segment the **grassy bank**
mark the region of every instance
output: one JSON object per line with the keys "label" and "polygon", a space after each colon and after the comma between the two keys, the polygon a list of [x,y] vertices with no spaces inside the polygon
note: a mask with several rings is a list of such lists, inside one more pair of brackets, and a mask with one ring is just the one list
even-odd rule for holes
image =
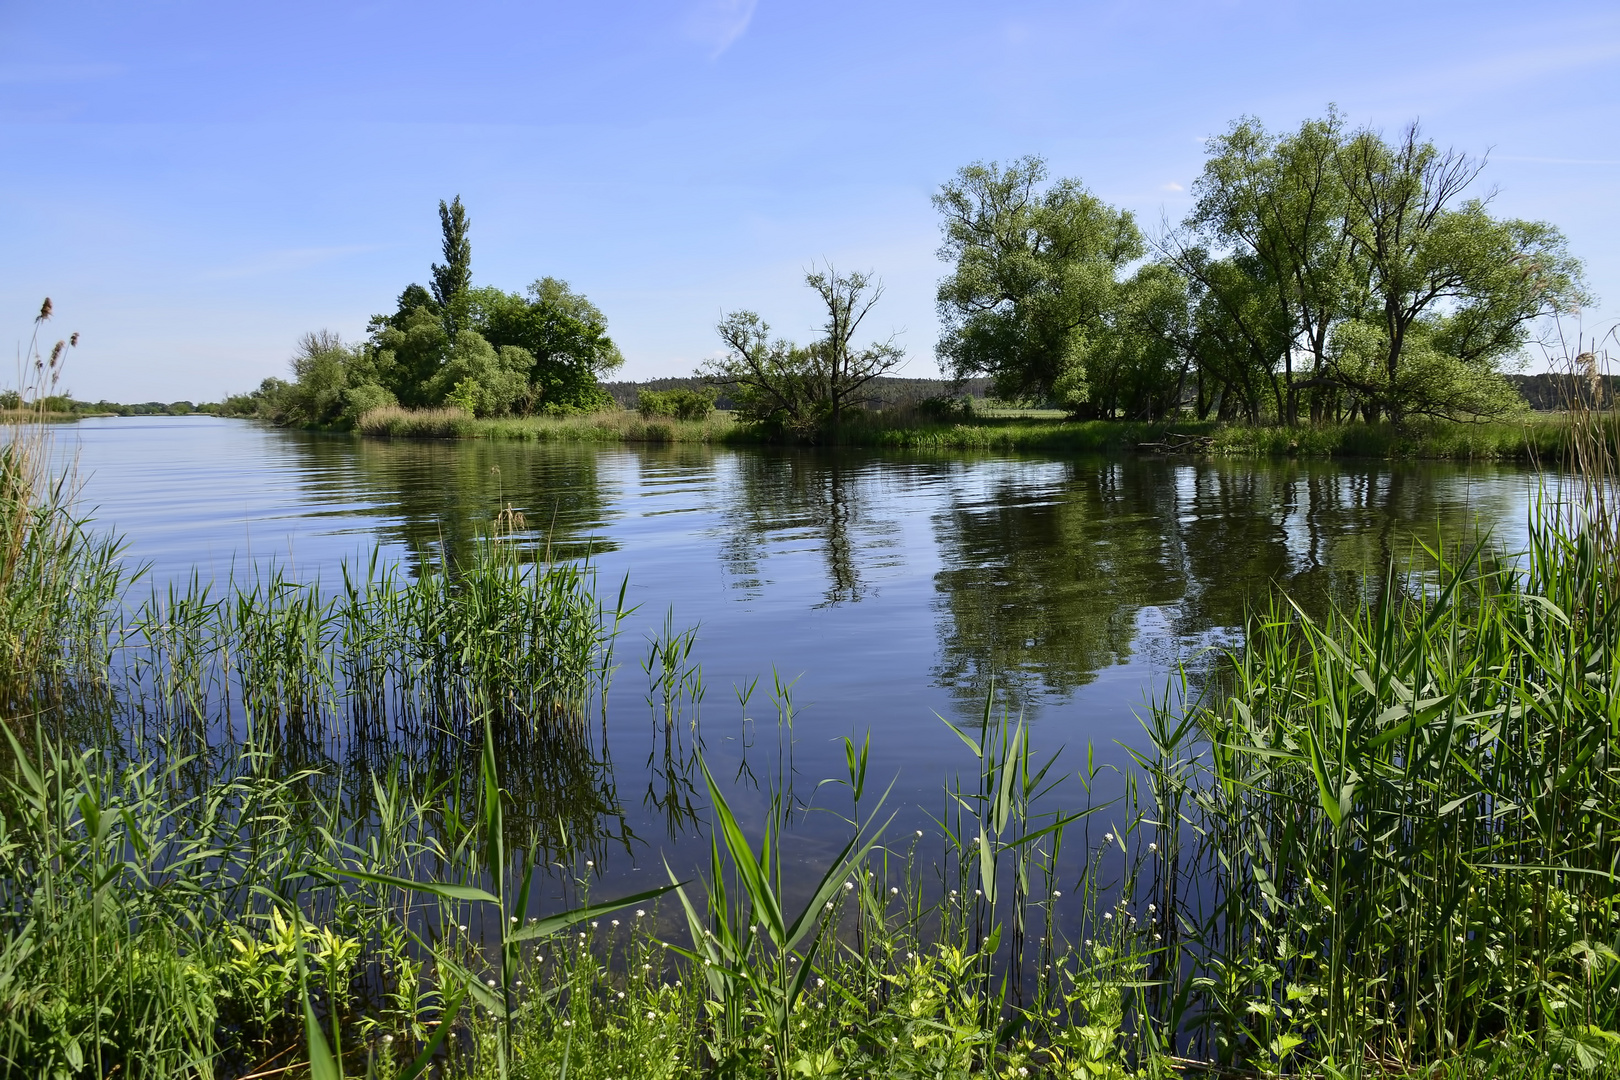
{"label": "grassy bank", "polygon": [[[1175,682],[1148,712],[1117,797],[1103,800],[1103,770],[1038,757],[1027,726],[987,702],[926,831],[896,831],[861,738],[845,742],[847,770],[819,785],[764,766],[742,795],[712,779],[695,708],[703,690],[689,635],[667,630],[645,659],[653,739],[707,846],[697,872],[658,870],[641,893],[602,900],[595,877],[624,851],[594,839],[591,820],[614,812],[591,736],[624,599],[604,603],[581,568],[526,564],[497,539],[474,561],[405,581],[365,567],[327,590],[266,573],[216,594],[197,585],[131,604],[111,547],[72,515],[71,490],[41,472],[42,444],[25,431],[6,445],[1,564],[8,666],[0,811],[0,1059],[9,1076],[238,1076],[690,1077],[1165,1077],[1179,1070],[1225,1075],[1560,1076],[1620,1073],[1620,701],[1612,658],[1620,640],[1610,438],[1595,421],[1576,439],[1585,484],[1539,506],[1522,559],[1458,550],[1315,623],[1280,598],[1253,620],[1244,646],[1195,682]],[[808,792],[841,840],[802,837]]]}
{"label": "grassy bank", "polygon": [[[1176,443],[1189,453],[1266,457],[1423,459],[1556,462],[1567,456],[1570,445],[1570,423],[1559,414],[1536,414],[1521,421],[1474,423],[1430,421],[1408,425],[1326,424],[1294,428],[1198,422],[1073,421],[1053,416],[987,415],[949,424],[876,413],[847,424],[840,434],[825,439],[838,445],[908,449],[1023,451],[1054,453],[1145,453],[1144,444]],[[720,412],[703,421],[647,419],[632,411],[557,417],[476,419],[458,410],[405,410],[390,407],[363,415],[358,430],[371,437],[540,441],[755,444],[773,441],[767,432]]]}
{"label": "grassy bank", "polygon": [[660,418],[648,419],[631,410],[549,417],[520,417],[477,419],[458,409],[407,410],[393,407],[369,411],[361,417],[357,429],[365,436],[430,439],[484,439],[517,441],[615,443],[742,443],[763,441],[749,427],[734,423],[730,413],[718,412],[703,420],[689,421]]}

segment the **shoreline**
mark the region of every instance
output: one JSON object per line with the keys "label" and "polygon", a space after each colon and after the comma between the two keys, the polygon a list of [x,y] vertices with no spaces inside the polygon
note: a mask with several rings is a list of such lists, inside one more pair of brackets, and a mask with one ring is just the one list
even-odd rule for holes
{"label": "shoreline", "polygon": [[835,438],[813,444],[778,438],[721,412],[703,420],[647,419],[632,411],[552,417],[478,419],[454,410],[387,410],[362,417],[354,431],[365,438],[667,444],[701,444],[725,446],[812,445],[870,449],[971,450],[1130,454],[1184,457],[1226,456],[1275,458],[1488,461],[1534,464],[1564,457],[1570,444],[1570,426],[1565,415],[1538,413],[1522,420],[1481,422],[1427,421],[1400,427],[1387,423],[1302,425],[1298,427],[1254,426],[1213,421],[1151,422],[1104,420],[1075,421],[1040,417],[981,417],[953,423],[865,420],[847,427]]}

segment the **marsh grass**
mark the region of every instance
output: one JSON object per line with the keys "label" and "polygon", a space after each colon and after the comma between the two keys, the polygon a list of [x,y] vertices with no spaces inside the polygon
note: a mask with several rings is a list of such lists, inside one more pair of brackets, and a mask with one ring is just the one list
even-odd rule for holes
{"label": "marsh grass", "polygon": [[[1213,439],[1208,452],[1227,456],[1406,459],[1568,462],[1579,438],[1574,426],[1589,419],[1579,414],[1535,414],[1520,420],[1477,422],[1417,422],[1400,426],[1388,424],[1307,424],[1292,428],[1183,420],[1158,422],[1068,420],[1060,415],[1028,415],[1029,409],[986,413],[959,422],[941,422],[902,410],[850,414],[839,431],[823,433],[818,440],[826,445],[917,450],[972,450],[1062,453],[1128,453],[1177,435]],[[773,441],[766,429],[733,420],[730,413],[719,412],[699,422],[647,417],[630,410],[554,417],[476,419],[459,410],[407,410],[388,407],[365,414],[357,427],[363,435],[400,438],[754,445]]]}
{"label": "marsh grass", "polygon": [[730,412],[716,412],[698,420],[643,416],[637,411],[621,410],[599,413],[477,419],[457,409],[407,410],[395,407],[372,410],[361,417],[356,428],[366,436],[429,439],[490,439],[520,441],[609,443],[731,443],[763,441],[751,429],[733,422]]}

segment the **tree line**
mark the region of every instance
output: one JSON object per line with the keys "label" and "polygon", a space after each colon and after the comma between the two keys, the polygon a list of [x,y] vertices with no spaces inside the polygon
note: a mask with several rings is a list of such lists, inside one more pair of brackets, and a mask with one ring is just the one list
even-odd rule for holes
{"label": "tree line", "polygon": [[[1061,407],[1075,417],[1155,420],[1179,414],[1251,423],[1489,417],[1524,406],[1509,378],[1540,321],[1590,304],[1581,264],[1553,224],[1492,216],[1492,192],[1475,190],[1485,160],[1436,146],[1412,123],[1392,139],[1369,127],[1353,128],[1331,107],[1325,116],[1275,134],[1247,116],[1210,141],[1190,214],[1149,237],[1130,212],[1109,205],[1072,178],[1052,179],[1039,157],[966,165],[932,197],[942,219],[941,259],[952,266],[935,294],[942,330],[936,357],[954,380],[986,378],[1000,399]],[[599,378],[622,362],[600,311],[558,279],[543,277],[522,294],[472,286],[468,220],[459,198],[440,205],[444,262],[432,265],[431,289],[413,284],[401,292],[394,314],[373,317],[366,341],[349,344],[328,333],[306,335],[293,362],[295,380],[269,379],[235,408],[294,423],[343,424],[376,406],[457,406],[478,417],[616,407]],[[820,337],[804,345],[776,337],[754,310],[730,311],[716,327],[724,353],[703,363],[694,375],[736,407],[740,418],[802,436],[838,426],[906,359],[894,335],[858,343],[883,286],[873,273],[841,273],[829,264],[804,274],[827,316]]]}
{"label": "tree line", "polygon": [[1106,205],[1073,179],[1048,182],[1044,162],[1031,156],[1002,169],[993,163],[967,166],[933,198],[945,221],[941,257],[955,264],[936,294],[943,331],[937,354],[957,375],[988,374],[1003,397],[1054,402],[1079,415],[1152,419],[1185,409],[1202,418],[1284,421],[1489,416],[1517,407],[1521,400],[1503,376],[1528,344],[1535,321],[1589,304],[1580,264],[1552,224],[1492,217],[1489,193],[1469,195],[1485,163],[1424,139],[1415,122],[1391,140],[1371,128],[1353,129],[1331,108],[1326,116],[1277,135],[1247,117],[1211,141],[1191,214],[1150,241],[1129,213]]}

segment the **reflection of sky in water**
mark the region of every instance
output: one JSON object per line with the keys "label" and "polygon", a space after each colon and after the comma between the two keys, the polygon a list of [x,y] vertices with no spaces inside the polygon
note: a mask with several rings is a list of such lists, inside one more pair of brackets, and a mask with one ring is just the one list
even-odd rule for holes
{"label": "reflection of sky in water", "polygon": [[[1067,458],[448,443],[391,443],[283,432],[208,417],[90,420],[58,433],[58,453],[77,453],[88,505],[127,538],[132,559],[150,562],[155,584],[272,558],[301,577],[334,580],[337,566],[380,545],[385,558],[414,563],[468,547],[505,505],[520,510],[535,541],[568,558],[589,550],[610,594],[626,576],[637,614],[626,623],[611,711],[610,742],[620,772],[648,759],[646,641],[672,611],[676,628],[699,624],[697,651],[709,691],[701,707],[712,750],[735,764],[745,712],[769,743],[775,718],[764,691],[774,673],[793,685],[797,767],[808,782],[843,771],[840,736],[873,731],[874,775],[901,774],[899,806],[938,809],[942,781],[967,767],[961,746],[934,715],[974,720],[992,675],[1034,722],[1038,743],[1105,750],[1139,732],[1136,716],[1183,662],[1236,642],[1235,629],[1275,582],[1315,607],[1391,558],[1403,562],[1440,531],[1455,541],[1479,523],[1508,545],[1521,543],[1533,475],[1514,469],[1441,465]],[[744,710],[733,690],[759,678],[761,688]],[[633,804],[638,781],[623,782]]]}

